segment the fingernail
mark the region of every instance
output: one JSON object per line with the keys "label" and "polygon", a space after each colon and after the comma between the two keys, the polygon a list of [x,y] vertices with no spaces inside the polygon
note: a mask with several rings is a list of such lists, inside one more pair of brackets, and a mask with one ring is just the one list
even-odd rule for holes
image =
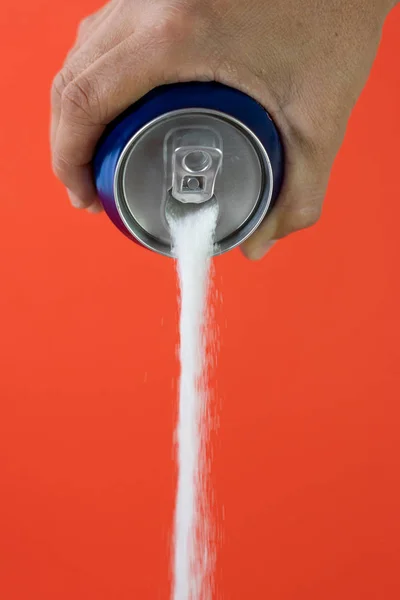
{"label": "fingernail", "polygon": [[70,190],[68,189],[67,188],[67,192],[71,203],[74,208],[80,209],[84,209],[86,206],[84,202],[75,194]]}
{"label": "fingernail", "polygon": [[251,254],[251,259],[254,260],[259,260],[263,258],[272,248],[275,244],[276,244],[277,240],[271,240],[255,248]]}

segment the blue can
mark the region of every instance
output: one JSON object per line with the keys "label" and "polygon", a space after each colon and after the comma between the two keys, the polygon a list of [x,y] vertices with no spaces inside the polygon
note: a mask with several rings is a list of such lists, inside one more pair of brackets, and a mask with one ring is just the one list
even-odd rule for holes
{"label": "blue can", "polygon": [[166,256],[173,256],[172,243],[166,210],[169,202],[175,202],[183,212],[206,202],[217,202],[219,215],[215,237],[214,254],[221,254],[239,245],[253,233],[270,211],[279,193],[282,184],[284,160],[282,145],[278,131],[265,109],[251,97],[237,90],[215,82],[199,83],[169,84],[153,90],[132,106],[108,127],[98,146],[94,160],[94,176],[99,197],[108,216],[125,235],[141,245]]}

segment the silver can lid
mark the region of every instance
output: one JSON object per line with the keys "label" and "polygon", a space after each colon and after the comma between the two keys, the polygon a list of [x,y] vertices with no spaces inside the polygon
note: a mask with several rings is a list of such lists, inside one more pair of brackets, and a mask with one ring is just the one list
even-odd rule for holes
{"label": "silver can lid", "polygon": [[172,242],[166,212],[169,202],[175,202],[182,214],[199,204],[212,201],[218,203],[218,220],[216,229],[214,254],[223,253],[243,242],[258,226],[267,212],[272,196],[273,180],[270,162],[266,151],[256,136],[240,122],[223,113],[201,109],[187,109],[166,114],[147,124],[128,142],[121,155],[115,172],[114,189],[117,208],[128,231],[143,245],[161,254],[172,256]]}

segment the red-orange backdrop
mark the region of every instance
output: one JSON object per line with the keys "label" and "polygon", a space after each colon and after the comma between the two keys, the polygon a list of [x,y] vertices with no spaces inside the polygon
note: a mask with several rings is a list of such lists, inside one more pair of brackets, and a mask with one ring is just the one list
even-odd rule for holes
{"label": "red-orange backdrop", "polygon": [[[50,172],[48,141],[48,92],[51,80],[72,41],[77,20],[97,7],[98,1],[6,0],[1,16],[0,255],[0,398],[0,595],[2,600],[167,600],[170,587],[170,542],[175,486],[172,441],[176,408],[177,344],[176,287],[173,262],[134,247],[105,219],[71,210],[62,188]],[[400,84],[400,7],[390,16],[373,73],[351,120],[347,136],[334,169],[322,221],[317,227],[279,243],[266,261],[251,265],[236,251],[216,260],[216,279],[224,301],[216,310],[222,346],[214,392],[220,418],[219,430],[213,436],[214,455],[212,477],[223,537],[217,563],[217,598],[227,600],[395,600],[400,597],[400,373],[399,194]]]}

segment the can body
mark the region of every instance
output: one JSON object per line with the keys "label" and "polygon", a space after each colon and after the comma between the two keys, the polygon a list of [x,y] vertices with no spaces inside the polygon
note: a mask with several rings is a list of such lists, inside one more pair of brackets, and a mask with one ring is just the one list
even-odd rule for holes
{"label": "can body", "polygon": [[239,91],[216,82],[174,84],[155,89],[131,107],[108,127],[99,144],[94,159],[94,177],[99,197],[109,218],[128,237],[141,245],[167,256],[172,256],[171,242],[165,213],[165,205],[170,197],[186,206],[213,198],[219,203],[220,213],[214,254],[220,254],[238,245],[255,230],[271,209],[278,195],[282,184],[284,160],[282,146],[277,129],[266,111],[253,99]]}

